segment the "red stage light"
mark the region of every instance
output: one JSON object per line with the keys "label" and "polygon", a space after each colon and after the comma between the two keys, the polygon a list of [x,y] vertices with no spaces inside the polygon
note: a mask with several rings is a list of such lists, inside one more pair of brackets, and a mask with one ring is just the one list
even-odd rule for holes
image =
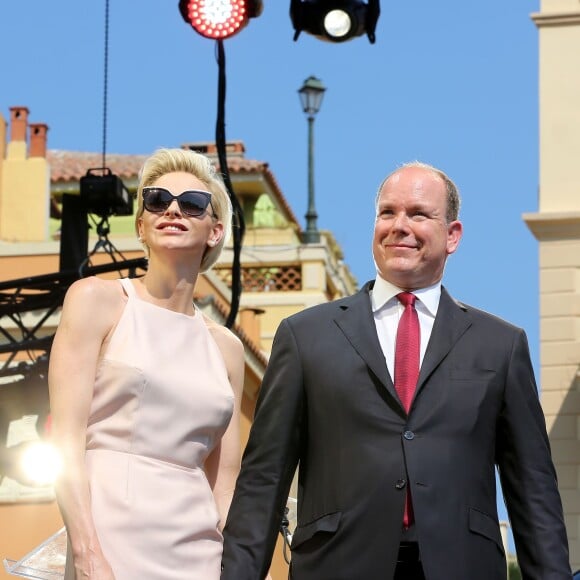
{"label": "red stage light", "polygon": [[248,9],[248,0],[181,0],[179,5],[183,18],[202,36],[213,39],[226,39],[237,33],[247,24],[249,17],[253,16]]}

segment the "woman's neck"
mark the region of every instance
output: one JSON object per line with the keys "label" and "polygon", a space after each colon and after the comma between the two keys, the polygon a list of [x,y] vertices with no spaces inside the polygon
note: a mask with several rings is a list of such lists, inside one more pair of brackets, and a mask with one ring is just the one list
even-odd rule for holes
{"label": "woman's neck", "polygon": [[140,280],[143,292],[143,298],[153,303],[177,312],[188,314],[193,314],[194,310],[193,303],[193,299],[195,284],[197,280],[197,276],[190,272],[186,275],[173,270],[160,272],[159,270],[150,266],[147,272]]}

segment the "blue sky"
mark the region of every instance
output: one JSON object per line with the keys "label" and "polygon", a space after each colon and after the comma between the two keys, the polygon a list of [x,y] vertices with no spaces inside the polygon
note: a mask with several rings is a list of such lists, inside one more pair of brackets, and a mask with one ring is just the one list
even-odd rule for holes
{"label": "blue sky", "polygon": [[[465,230],[461,247],[449,260],[444,284],[456,298],[499,315],[527,330],[535,369],[539,370],[538,301],[538,244],[521,219],[522,213],[538,211],[538,34],[529,14],[538,10],[538,2],[491,0],[485,3],[421,0],[383,1],[374,46],[363,36],[342,44],[325,43],[304,33],[294,43],[288,0],[264,0],[264,12],[236,36],[225,41],[227,85],[226,137],[245,141],[247,157],[268,162],[292,208],[302,223],[307,201],[307,124],[296,92],[310,74],[319,77],[327,89],[315,126],[315,186],[319,228],[332,230],[344,251],[345,260],[361,284],[375,275],[370,251],[375,190],[385,175],[399,164],[416,159],[440,166],[457,182],[463,199],[461,215]],[[176,0],[110,0],[107,152],[148,154],[159,146],[178,146],[187,141],[214,141],[217,104],[217,67],[214,42],[200,36],[181,19]],[[5,58],[0,110],[7,119],[10,106],[28,106],[31,121],[49,124],[48,147],[54,149],[101,152],[103,135],[104,1],[63,0],[53,3],[33,0],[3,3],[0,48]]]}

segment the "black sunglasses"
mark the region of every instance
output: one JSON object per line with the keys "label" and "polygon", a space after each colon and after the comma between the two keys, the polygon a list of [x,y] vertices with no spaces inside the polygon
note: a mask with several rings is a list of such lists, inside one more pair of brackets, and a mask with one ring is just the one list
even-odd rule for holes
{"label": "black sunglasses", "polygon": [[180,195],[174,196],[171,192],[164,188],[158,187],[144,187],[142,193],[143,201],[143,205],[146,210],[153,213],[161,213],[167,210],[173,200],[176,200],[181,212],[185,215],[192,217],[201,217],[206,211],[209,204],[213,213],[212,217],[216,217],[216,213],[211,201],[211,193],[199,190],[190,190],[182,192]]}

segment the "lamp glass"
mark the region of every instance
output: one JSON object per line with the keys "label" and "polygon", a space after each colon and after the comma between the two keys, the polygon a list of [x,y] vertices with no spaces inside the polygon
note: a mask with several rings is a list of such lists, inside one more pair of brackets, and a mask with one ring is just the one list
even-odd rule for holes
{"label": "lamp glass", "polygon": [[336,38],[341,38],[347,35],[350,31],[352,27],[352,23],[350,15],[345,11],[341,9],[333,9],[326,14],[323,21],[324,29],[329,36]]}
{"label": "lamp glass", "polygon": [[40,441],[34,441],[23,447],[20,459],[20,468],[26,482],[35,485],[52,485],[55,481],[62,468],[60,456],[54,447],[48,443]]}
{"label": "lamp glass", "polygon": [[299,90],[299,94],[303,110],[303,111],[309,115],[314,115],[319,111],[325,90],[326,90],[321,81],[315,77],[312,76],[307,79]]}
{"label": "lamp glass", "polygon": [[233,8],[231,2],[226,2],[222,0],[218,0],[211,2],[206,1],[200,11],[207,21],[213,24],[224,23],[232,16]]}

